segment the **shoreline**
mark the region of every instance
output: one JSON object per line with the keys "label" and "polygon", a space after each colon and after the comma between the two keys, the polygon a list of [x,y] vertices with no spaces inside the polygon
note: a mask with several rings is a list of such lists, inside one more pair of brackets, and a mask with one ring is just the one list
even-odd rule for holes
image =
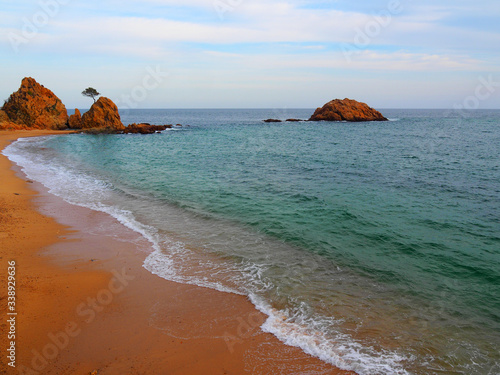
{"label": "shoreline", "polygon": [[[282,374],[314,372],[320,374],[350,374],[305,353],[300,349],[283,344],[274,336],[259,329],[266,316],[256,310],[246,297],[164,280],[144,269],[142,265],[147,254],[139,234],[128,229],[106,214],[71,205],[44,191],[43,187],[23,181],[5,156],[0,155],[0,174],[2,181],[0,192],[2,228],[0,232],[1,257],[5,264],[11,260],[16,260],[17,296],[16,369],[7,367],[7,374],[19,373],[22,366],[44,374],[88,374],[96,370],[98,374],[143,374],[158,373],[181,374]],[[0,133],[0,149],[19,137],[64,133],[59,131],[14,131]],[[95,230],[98,225],[113,229],[115,236]],[[2,334],[2,347],[8,348],[6,335]],[[0,276],[4,286],[7,274],[5,270]],[[2,333],[7,326],[5,319],[2,323]],[[2,312],[7,308],[2,299]]]}

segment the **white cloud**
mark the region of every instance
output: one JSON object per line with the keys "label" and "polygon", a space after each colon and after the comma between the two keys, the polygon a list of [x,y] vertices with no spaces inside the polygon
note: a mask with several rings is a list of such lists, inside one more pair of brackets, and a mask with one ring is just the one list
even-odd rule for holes
{"label": "white cloud", "polygon": [[[177,83],[176,92],[187,97],[198,85],[219,92],[226,90],[256,91],[260,88],[290,96],[293,91],[302,87],[312,96],[321,89],[328,94],[326,82],[338,84],[341,75],[354,79],[363,88],[363,77],[372,75],[392,80],[391,74],[415,78],[434,87],[438,84],[435,77],[442,73],[453,74],[457,81],[468,75],[499,71],[498,63],[500,52],[492,47],[500,44],[500,32],[490,27],[483,29],[471,21],[465,27],[455,21],[473,14],[478,17],[500,11],[498,2],[479,7],[465,0],[441,2],[401,0],[403,11],[392,17],[363,47],[355,44],[356,35],[374,21],[376,13],[387,9],[387,2],[380,1],[380,10],[373,12],[376,2],[360,1],[350,10],[348,2],[342,2],[343,10],[336,6],[341,3],[322,1],[323,9],[312,8],[314,1],[298,0],[219,0],[229,5],[221,20],[214,6],[216,0],[151,0],[113,0],[70,2],[26,43],[16,56],[9,43],[8,32],[19,32],[24,18],[29,18],[41,8],[36,0],[21,0],[4,6],[0,13],[0,49],[5,69],[22,74],[21,70],[32,70],[43,76],[51,76],[47,71],[54,70],[54,77],[64,70],[65,77],[83,75],[82,82],[94,74],[102,83],[119,91],[130,83],[119,84],[128,73],[140,75],[145,66],[160,63],[168,67]],[[353,46],[358,50],[349,61],[340,50],[342,44]],[[342,92],[350,92],[347,78],[342,87]],[[374,88],[382,82],[382,78],[375,84],[371,81]],[[393,87],[404,87],[403,78],[400,84]],[[208,76],[213,82],[203,81]],[[445,87],[453,86],[450,80]]]}
{"label": "white cloud", "polygon": [[[304,9],[296,6],[302,2],[247,0],[238,1],[224,0],[235,9],[227,14],[228,22],[220,22],[213,8],[213,0],[190,0],[182,3],[182,7],[190,6],[205,9],[205,17],[202,21],[186,12],[181,18],[167,12],[162,16],[157,13],[153,15],[131,16],[120,15],[120,11],[127,13],[127,7],[146,7],[151,4],[165,6],[180,6],[176,0],[147,0],[145,4],[130,0],[119,2],[114,0],[103,2],[103,9],[108,10],[120,6],[115,15],[108,11],[100,13],[89,3],[69,3],[60,16],[54,17],[47,26],[40,29],[39,34],[46,35],[46,45],[50,46],[51,38],[54,44],[65,45],[70,49],[76,40],[83,50],[127,52],[126,44],[138,45],[149,51],[148,55],[159,55],[160,50],[168,43],[197,43],[220,44],[263,43],[353,43],[358,32],[367,32],[367,25],[375,21],[374,14],[330,9]],[[374,36],[370,38],[369,48],[378,45],[419,49],[431,53],[442,50],[443,46],[450,50],[485,49],[496,43],[500,43],[500,33],[478,31],[444,25],[440,21],[450,16],[453,8],[433,5],[401,3],[404,11],[401,15],[393,14]],[[4,19],[13,19],[7,10],[0,13]]]}
{"label": "white cloud", "polygon": [[[341,52],[319,53],[315,55],[293,54],[282,55],[278,54],[252,55],[207,51],[206,55],[217,61],[223,62],[226,66],[231,65],[237,67],[256,67],[267,70],[300,69],[329,69],[334,70],[371,71],[385,71],[389,72],[396,71],[428,72],[445,71],[472,71],[477,69],[483,62],[463,56],[459,56],[413,53],[399,51],[392,53],[382,53],[370,50],[360,51],[354,59],[347,60]],[[488,67],[485,71],[495,70],[500,72],[500,67]]]}

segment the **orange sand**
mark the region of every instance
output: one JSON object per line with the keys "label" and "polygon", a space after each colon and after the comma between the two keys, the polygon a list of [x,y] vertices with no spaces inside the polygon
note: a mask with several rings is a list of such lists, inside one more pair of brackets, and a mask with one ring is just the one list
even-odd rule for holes
{"label": "orange sand", "polygon": [[[137,244],[102,235],[84,233],[82,228],[102,224],[116,227],[122,238],[134,238],[138,235],[125,228],[107,215],[67,204],[60,199],[36,192],[20,173],[15,173],[9,160],[0,154],[0,282],[2,290],[0,302],[1,326],[0,346],[2,350],[0,373],[11,374],[200,374],[349,374],[304,353],[299,349],[284,345],[272,335],[262,332],[259,327],[265,318],[245,297],[167,281],[149,273],[142,266],[146,253],[137,248]],[[7,338],[7,262],[16,261],[16,361],[16,369],[8,367],[6,355],[9,344]],[[36,207],[51,207],[63,212],[75,222],[86,223],[81,228],[64,226],[53,218],[40,214]],[[0,149],[19,137],[63,133],[46,131],[0,132]]]}

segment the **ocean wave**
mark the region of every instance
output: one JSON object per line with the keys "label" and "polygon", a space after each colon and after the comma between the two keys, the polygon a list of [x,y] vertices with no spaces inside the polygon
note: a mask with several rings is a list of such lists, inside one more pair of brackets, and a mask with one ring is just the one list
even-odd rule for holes
{"label": "ocean wave", "polygon": [[[272,334],[287,345],[300,348],[306,353],[344,370],[354,371],[361,375],[377,375],[396,374],[403,375],[410,374],[403,367],[401,363],[412,359],[393,352],[386,351],[382,352],[353,341],[351,337],[338,331],[333,338],[328,336],[325,332],[337,323],[333,317],[311,317],[310,311],[298,312],[292,312],[288,310],[279,310],[274,308],[256,294],[250,293],[249,298],[257,309],[269,317],[261,327],[263,331]],[[303,304],[300,308],[308,310],[307,306]]]}
{"label": "ocean wave", "polygon": [[[68,203],[105,213],[113,217],[126,227],[140,234],[151,244],[153,251],[145,259],[143,267],[152,273],[170,281],[210,288],[223,292],[247,295],[256,308],[268,317],[262,326],[262,330],[273,334],[281,341],[288,345],[301,348],[304,352],[342,369],[353,370],[360,374],[407,374],[400,364],[405,358],[395,353],[377,351],[368,347],[364,347],[339,331],[332,338],[331,331],[336,319],[330,317],[313,317],[306,304],[301,305],[302,310],[276,309],[259,293],[276,287],[261,275],[266,266],[262,264],[241,265],[234,271],[245,274],[231,286],[206,276],[222,266],[213,264],[208,261],[201,262],[205,268],[203,273],[184,272],[182,261],[191,258],[197,260],[195,255],[180,241],[175,241],[154,227],[140,222],[131,210],[114,205],[114,196],[117,192],[111,181],[106,180],[87,171],[74,160],[69,160],[51,149],[43,147],[50,137],[20,139],[4,149],[3,154],[18,165],[27,177],[44,185],[50,193],[62,198]],[[324,332],[330,331],[330,336]]]}

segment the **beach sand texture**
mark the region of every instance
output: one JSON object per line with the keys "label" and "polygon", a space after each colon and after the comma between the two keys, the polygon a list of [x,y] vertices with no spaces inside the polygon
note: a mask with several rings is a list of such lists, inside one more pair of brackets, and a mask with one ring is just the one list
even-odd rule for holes
{"label": "beach sand texture", "polygon": [[[260,326],[266,318],[245,297],[167,281],[150,273],[141,266],[148,253],[140,236],[105,214],[73,206],[45,192],[43,187],[27,181],[5,156],[0,155],[0,246],[2,298],[0,312],[4,318],[7,312],[7,269],[9,260],[16,262],[16,368],[10,367],[4,354],[1,360],[1,373],[12,374],[318,374],[349,374],[304,353],[300,349],[284,345],[272,335],[261,331]],[[44,135],[63,132],[37,131],[0,132],[0,150],[19,137]],[[2,318],[0,344],[3,350],[9,348],[7,319]],[[113,228],[113,237],[94,228]]]}

